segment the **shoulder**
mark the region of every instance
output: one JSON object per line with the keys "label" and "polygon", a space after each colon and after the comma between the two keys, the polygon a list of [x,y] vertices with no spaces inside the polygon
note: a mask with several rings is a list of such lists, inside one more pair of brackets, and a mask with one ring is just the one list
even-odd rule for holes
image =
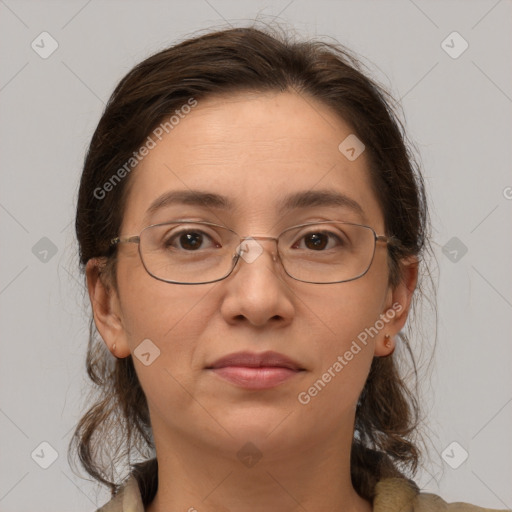
{"label": "shoulder", "polygon": [[[386,478],[377,483],[373,503],[373,512],[394,512],[398,511],[405,512],[508,512],[504,509],[500,510],[485,508],[461,502],[448,503],[438,496],[430,493],[421,493],[416,485],[412,481],[401,478]],[[137,480],[132,474],[121,488],[115,497],[95,512],[145,512]]]}
{"label": "shoulder", "polygon": [[140,492],[138,483],[135,477],[132,474],[122,486],[117,494],[106,504],[95,512],[144,512],[144,507]]}
{"label": "shoulder", "polygon": [[461,502],[453,503],[448,503],[438,496],[430,493],[421,493],[414,482],[401,478],[386,478],[377,483],[375,490],[375,496],[373,502],[373,508],[374,512],[395,512],[399,510],[403,512],[506,512],[504,509],[501,511],[481,507]]}

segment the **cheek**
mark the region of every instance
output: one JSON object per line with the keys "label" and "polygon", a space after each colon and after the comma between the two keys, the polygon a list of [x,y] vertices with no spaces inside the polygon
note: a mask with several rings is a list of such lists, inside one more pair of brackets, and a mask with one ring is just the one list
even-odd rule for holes
{"label": "cheek", "polygon": [[325,322],[330,328],[324,327],[324,336],[315,344],[316,352],[320,355],[310,377],[304,384],[297,396],[298,402],[304,406],[303,413],[314,421],[323,416],[324,428],[328,430],[343,423],[343,418],[351,417],[366,382],[373,358],[375,340],[364,331],[376,321],[366,302],[357,300],[354,296],[352,301],[341,302],[338,314],[328,317]]}
{"label": "cheek", "polygon": [[159,281],[148,275],[143,268],[120,268],[118,283],[121,302],[124,331],[137,368],[143,373],[146,367],[135,358],[143,346],[144,340],[150,340],[157,348],[158,357],[155,361],[161,366],[179,369],[189,368],[199,339],[209,319],[209,314],[204,308],[213,285],[203,285],[199,287],[172,284]]}
{"label": "cheek", "polygon": [[375,341],[384,333],[385,323],[380,320],[387,289],[387,273],[385,265],[375,262],[370,271],[363,277],[354,281],[334,285],[324,293],[309,297],[309,301],[305,305],[305,311],[309,309],[308,317],[312,319],[311,334],[311,341],[318,355],[318,363],[308,384],[312,386],[307,393],[319,404],[337,403],[340,408],[354,406],[366,380],[374,355]]}
{"label": "cheek", "polygon": [[[364,340],[364,333],[376,323],[383,311],[387,290],[387,271],[385,265],[380,264],[376,261],[367,274],[356,280],[333,285],[323,293],[317,293],[309,298],[307,306],[318,319],[319,336],[316,337],[319,343],[330,352],[336,352],[348,350],[352,341],[357,339]],[[374,337],[369,337],[368,342],[375,342]]]}
{"label": "cheek", "polygon": [[148,276],[151,281],[145,279],[143,284],[134,282],[124,291],[123,314],[127,339],[138,378],[150,405],[153,410],[158,410],[160,415],[167,415],[168,411],[183,410],[190,406],[190,393],[194,393],[197,361],[196,353],[200,348],[201,335],[207,327],[209,315],[204,309],[204,302],[208,296],[206,287],[189,287],[184,292],[180,286],[156,281]]}

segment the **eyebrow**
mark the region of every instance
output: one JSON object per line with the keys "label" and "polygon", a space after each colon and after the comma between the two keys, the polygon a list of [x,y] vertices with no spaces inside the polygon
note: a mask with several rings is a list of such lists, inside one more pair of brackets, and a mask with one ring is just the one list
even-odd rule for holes
{"label": "eyebrow", "polygon": [[[363,209],[358,202],[344,194],[330,190],[309,190],[311,191],[298,192],[284,197],[278,207],[278,214],[282,215],[293,210],[315,207],[341,207],[352,211],[358,215],[364,220],[366,219]],[[198,190],[185,190],[181,191],[170,191],[163,194],[153,201],[145,213],[145,220],[157,211],[169,206],[176,204],[198,206],[220,210],[227,211],[236,209],[233,201],[227,197],[216,193],[205,192]]]}

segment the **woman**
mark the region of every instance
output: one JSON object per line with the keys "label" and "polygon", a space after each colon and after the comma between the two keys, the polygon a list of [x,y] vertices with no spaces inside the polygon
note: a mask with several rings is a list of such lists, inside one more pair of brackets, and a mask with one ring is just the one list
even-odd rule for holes
{"label": "woman", "polygon": [[[412,479],[421,455],[414,441],[418,420],[417,400],[402,381],[393,352],[397,343],[408,349],[408,339],[402,331],[416,296],[423,255],[428,248],[428,218],[422,178],[406,148],[402,129],[381,89],[360,71],[357,61],[340,47],[315,42],[295,43],[267,31],[248,28],[221,31],[190,39],[146,59],[118,84],[97,127],[86,158],[77,205],[76,230],[93,312],[87,362],[88,372],[103,394],[76,427],[74,441],[82,464],[95,479],[111,487],[113,498],[101,511],[297,511],[486,510],[468,505],[447,505],[441,498],[420,493]],[[113,465],[132,460],[136,449],[146,462],[131,465],[127,481],[115,482]]]}

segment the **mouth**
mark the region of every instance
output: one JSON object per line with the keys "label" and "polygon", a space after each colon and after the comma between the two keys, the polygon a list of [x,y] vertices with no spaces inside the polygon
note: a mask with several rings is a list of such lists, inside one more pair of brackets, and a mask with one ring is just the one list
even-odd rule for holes
{"label": "mouth", "polygon": [[231,354],[216,361],[206,369],[222,379],[242,388],[257,390],[272,388],[281,384],[298,375],[306,370],[301,365],[285,355],[270,351],[259,354],[247,352],[240,352]]}

